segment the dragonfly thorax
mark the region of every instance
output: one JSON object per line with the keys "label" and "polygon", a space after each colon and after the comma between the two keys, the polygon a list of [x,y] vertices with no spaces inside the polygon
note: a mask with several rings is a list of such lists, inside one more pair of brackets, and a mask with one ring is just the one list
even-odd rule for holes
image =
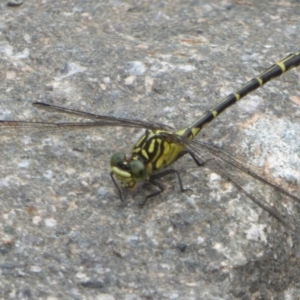
{"label": "dragonfly thorax", "polygon": [[136,184],[138,182],[144,181],[148,179],[148,174],[146,166],[137,156],[128,159],[124,153],[118,152],[113,155],[111,159],[111,167],[112,171],[122,187],[129,188],[133,188]]}

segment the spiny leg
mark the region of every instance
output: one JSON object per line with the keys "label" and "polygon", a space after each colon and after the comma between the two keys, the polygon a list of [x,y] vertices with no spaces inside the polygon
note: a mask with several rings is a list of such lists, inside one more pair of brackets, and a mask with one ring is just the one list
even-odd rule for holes
{"label": "spiny leg", "polygon": [[198,165],[197,166],[201,167],[199,166],[204,166],[207,161],[203,161],[190,150],[185,150],[183,156],[184,154],[188,154],[193,158],[194,162]]}
{"label": "spiny leg", "polygon": [[172,174],[176,174],[178,179],[178,182],[180,187],[180,191],[183,192],[187,191],[191,191],[192,190],[188,188],[186,189],[184,188],[182,182],[179,171],[178,171],[174,169],[170,169],[166,170],[157,174],[152,175],[150,179],[149,178],[149,182],[155,186],[160,190],[145,197],[144,201],[140,203],[141,206],[145,206],[144,205],[148,199],[158,195],[162,193],[165,189],[163,185],[155,179],[159,179],[167,175]]}
{"label": "spiny leg", "polygon": [[123,193],[122,190],[117,183],[115,179],[114,174],[113,172],[110,172],[110,175],[113,182],[116,188],[119,193],[119,197],[121,201],[124,201]]}
{"label": "spiny leg", "polygon": [[160,194],[164,191],[164,186],[160,183],[157,181],[153,179],[151,179],[148,181],[159,189],[158,191],[151,194],[147,196],[146,196],[144,200],[140,202],[140,206],[143,207],[147,200],[152,197],[156,196]]}

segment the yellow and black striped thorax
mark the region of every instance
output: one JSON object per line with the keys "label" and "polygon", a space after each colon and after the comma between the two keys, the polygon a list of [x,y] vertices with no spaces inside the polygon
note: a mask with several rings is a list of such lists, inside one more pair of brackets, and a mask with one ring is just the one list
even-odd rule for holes
{"label": "yellow and black striped thorax", "polygon": [[184,149],[184,147],[178,143],[167,137],[169,136],[176,135],[175,133],[171,133],[167,131],[161,130],[146,130],[144,135],[140,138],[134,147],[132,154],[132,160],[138,159],[144,162],[147,167],[148,175],[151,175],[152,172],[159,170],[173,163]]}

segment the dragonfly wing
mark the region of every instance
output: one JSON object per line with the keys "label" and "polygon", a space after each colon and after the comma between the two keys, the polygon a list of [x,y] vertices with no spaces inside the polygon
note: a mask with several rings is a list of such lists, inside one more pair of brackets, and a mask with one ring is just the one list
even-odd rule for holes
{"label": "dragonfly wing", "polygon": [[159,123],[148,122],[136,119],[132,119],[120,118],[111,116],[107,116],[90,113],[72,109],[63,107],[56,106],[41,102],[33,102],[34,107],[48,111],[58,113],[62,113],[87,119],[94,121],[94,126],[116,126],[125,127],[142,128],[156,130],[174,130],[169,126]]}
{"label": "dragonfly wing", "polygon": [[118,127],[116,126],[125,127],[138,128],[156,130],[170,130],[172,127],[158,123],[153,123],[135,119],[131,119],[119,118],[111,116],[105,116],[62,107],[52,105],[40,102],[37,102],[33,104],[37,108],[56,113],[62,113],[81,118],[90,119],[90,122],[46,122],[14,120],[8,121],[0,120],[0,132],[7,132],[13,135],[21,135],[25,132],[32,133],[38,133],[58,131],[77,130],[89,128],[106,127],[104,126],[113,127]]}
{"label": "dragonfly wing", "polygon": [[266,176],[259,168],[255,167],[247,162],[244,158],[240,157],[241,156],[234,155],[234,159],[232,154],[217,146],[209,143],[202,142],[196,141],[192,141],[192,143],[188,146],[192,147],[193,151],[199,152],[199,147],[207,149],[211,153],[216,157],[217,157],[227,164],[236,169],[237,169],[251,177],[269,186],[284,195],[300,203],[300,199],[294,195],[289,193],[281,186],[273,181],[269,178],[266,178]]}
{"label": "dragonfly wing", "polygon": [[22,135],[25,133],[31,134],[47,132],[52,132],[81,129],[88,128],[97,126],[94,122],[84,123],[73,122],[59,123],[46,122],[24,121],[6,121],[0,120],[0,132],[5,134],[10,134],[13,136],[17,136]]}
{"label": "dragonfly wing", "polygon": [[187,138],[170,133],[163,133],[163,138],[186,147],[186,149],[192,152],[204,162],[206,167],[218,174],[224,179],[230,182],[239,190],[259,206],[266,211],[280,222],[287,228],[291,229],[291,227],[284,219],[284,218],[275,207],[271,206],[261,199],[263,195],[256,191],[255,192],[249,191],[249,186],[247,187],[249,180],[249,176],[263,184],[268,186],[277,192],[290,198],[300,203],[300,198],[297,197],[289,193],[280,186],[275,183],[264,178],[262,174],[258,172],[251,167],[240,160],[236,160],[231,157],[233,155],[214,145],[193,140],[193,141]]}
{"label": "dragonfly wing", "polygon": [[264,203],[251,193],[245,188],[243,186],[236,177],[233,176],[232,173],[229,173],[227,167],[225,171],[223,166],[223,169],[217,162],[213,160],[210,160],[204,165],[214,172],[218,174],[224,179],[230,182],[239,190],[255,203],[257,205],[267,212],[276,219],[283,224],[286,228],[291,229],[292,229],[291,225],[288,224],[284,219],[284,218],[275,207],[271,207],[271,206]]}

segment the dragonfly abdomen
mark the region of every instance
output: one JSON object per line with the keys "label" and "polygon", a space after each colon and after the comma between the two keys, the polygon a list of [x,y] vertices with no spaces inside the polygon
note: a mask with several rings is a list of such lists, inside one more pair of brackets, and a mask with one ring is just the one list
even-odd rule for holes
{"label": "dragonfly abdomen", "polygon": [[257,76],[253,78],[241,88],[230,94],[221,102],[213,108],[205,112],[198,120],[188,127],[180,130],[177,134],[185,137],[190,139],[194,139],[199,132],[208,124],[213,121],[213,119],[220,115],[221,113],[247,95],[251,92],[257,89],[273,79],[281,75],[287,71],[291,69],[300,65],[300,51],[291,54],[282,60],[273,65],[264,72]]}

